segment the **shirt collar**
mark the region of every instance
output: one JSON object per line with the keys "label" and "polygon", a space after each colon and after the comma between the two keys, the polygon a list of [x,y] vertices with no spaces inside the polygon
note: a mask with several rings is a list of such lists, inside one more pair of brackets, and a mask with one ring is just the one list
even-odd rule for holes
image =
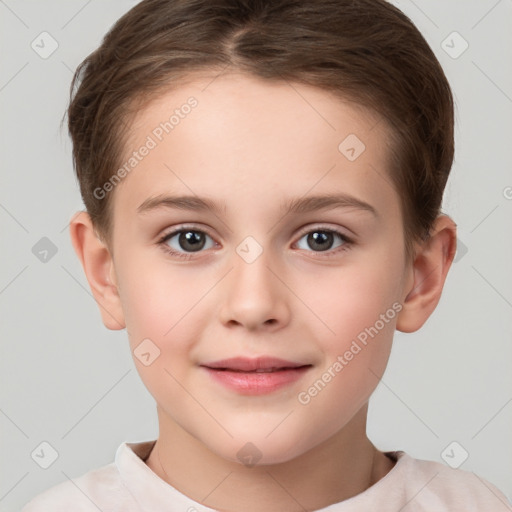
{"label": "shirt collar", "polygon": [[213,509],[208,508],[186,496],[155,474],[144,462],[149,455],[157,440],[134,443],[122,443],[117,450],[115,460],[122,482],[133,497],[143,512],[182,512],[195,509],[199,512],[217,512]]}
{"label": "shirt collar", "polygon": [[[139,506],[143,512],[181,512],[189,510],[200,512],[218,512],[191,499],[163,480],[148,467],[145,462],[157,440],[134,443],[123,442],[117,450],[115,460],[122,482]],[[406,477],[408,466],[413,459],[402,451],[385,452],[389,458],[397,461],[394,467],[381,479],[365,491],[340,503],[330,505],[316,512],[354,512],[364,510],[366,505],[373,504],[377,500],[382,503],[383,510],[388,510],[387,505],[393,503],[400,503],[403,498],[403,482]],[[382,497],[386,497],[386,504],[382,502]]]}

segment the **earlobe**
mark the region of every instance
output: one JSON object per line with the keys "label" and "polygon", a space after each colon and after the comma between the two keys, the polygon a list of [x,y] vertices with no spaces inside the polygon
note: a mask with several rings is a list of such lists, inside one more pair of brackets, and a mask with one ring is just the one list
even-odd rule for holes
{"label": "earlobe", "polygon": [[70,223],[70,236],[75,251],[81,263],[93,295],[99,307],[103,322],[106,327],[113,330],[125,329],[125,321],[117,286],[113,259],[106,244],[98,238],[89,215],[85,212],[77,212]]}
{"label": "earlobe", "polygon": [[413,332],[419,329],[432,314],[440,299],[448,271],[454,259],[456,248],[456,225],[449,216],[442,214],[436,220],[433,228],[431,237],[418,248],[412,267],[413,278],[409,280],[408,286],[404,290],[403,308],[398,317],[396,327],[400,332]]}

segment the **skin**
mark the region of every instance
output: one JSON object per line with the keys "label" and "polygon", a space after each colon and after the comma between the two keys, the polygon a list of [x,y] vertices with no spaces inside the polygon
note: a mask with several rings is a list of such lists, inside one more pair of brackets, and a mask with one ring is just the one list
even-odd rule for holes
{"label": "skin", "polygon": [[[201,77],[151,102],[136,118],[126,145],[128,157],[171,112],[193,95],[199,103],[113,190],[113,235],[108,242],[97,237],[87,213],[81,211],[71,222],[71,238],[108,329],[127,329],[132,352],[147,337],[160,349],[160,355],[147,367],[134,355],[134,362],[143,382],[157,403],[159,438],[146,463],[161,478],[200,503],[219,510],[272,511],[316,510],[357,495],[385,476],[394,465],[366,436],[367,403],[386,367],[395,329],[411,333],[422,326],[436,307],[455,252],[456,226],[447,215],[438,216],[430,240],[415,246],[415,257],[404,259],[403,220],[397,191],[392,187],[386,163],[389,154],[387,126],[377,116],[318,89],[298,84],[268,82],[244,74],[230,73],[215,78]],[[268,355],[313,365],[300,380],[278,391],[262,396],[245,396],[215,383],[198,364],[230,357]],[[347,350],[358,334],[374,324],[395,303],[402,308],[334,378],[305,405],[297,399]],[[285,216],[279,205],[289,199],[335,193],[348,194],[372,205],[377,215],[353,206]],[[221,206],[219,213],[160,208],[141,213],[136,210],[146,199],[164,194],[193,195],[210,198]],[[184,224],[204,233],[205,246],[200,253],[180,244],[177,235],[166,246],[193,257],[187,260],[166,253],[158,240]],[[334,234],[325,252],[318,249],[306,236],[319,228],[336,230],[353,240],[348,244]],[[337,148],[349,134],[355,134],[367,147],[352,163]],[[249,264],[235,250],[247,236],[255,238],[263,252]],[[262,457],[253,468],[242,464],[236,454],[248,441],[257,447]]]}

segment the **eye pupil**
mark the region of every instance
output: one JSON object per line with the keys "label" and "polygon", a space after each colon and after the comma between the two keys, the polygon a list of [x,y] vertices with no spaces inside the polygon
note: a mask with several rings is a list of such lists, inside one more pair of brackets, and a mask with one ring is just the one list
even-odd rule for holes
{"label": "eye pupil", "polygon": [[[328,232],[320,231],[316,231],[308,234],[308,242],[312,248],[321,251],[328,250],[332,247],[333,239],[333,234]],[[325,242],[329,242],[326,244]]]}
{"label": "eye pupil", "polygon": [[179,236],[179,243],[181,247],[185,250],[198,251],[204,247],[205,243],[204,237],[200,233],[193,231],[183,231]]}

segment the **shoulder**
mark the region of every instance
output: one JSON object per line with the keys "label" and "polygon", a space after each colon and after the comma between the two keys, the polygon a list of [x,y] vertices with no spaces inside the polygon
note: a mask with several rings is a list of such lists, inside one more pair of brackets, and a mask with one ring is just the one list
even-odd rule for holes
{"label": "shoulder", "polygon": [[512,507],[504,494],[494,485],[474,473],[460,469],[454,469],[438,462],[415,459],[404,453],[399,458],[403,459],[404,493],[411,510],[461,511],[468,512],[486,511],[491,510],[498,512],[512,511]]}
{"label": "shoulder", "polygon": [[123,506],[127,499],[116,465],[113,463],[91,471],[73,479],[68,479],[48,489],[35,497],[25,505],[21,512],[70,512],[97,512],[101,510],[115,511],[128,510]]}

